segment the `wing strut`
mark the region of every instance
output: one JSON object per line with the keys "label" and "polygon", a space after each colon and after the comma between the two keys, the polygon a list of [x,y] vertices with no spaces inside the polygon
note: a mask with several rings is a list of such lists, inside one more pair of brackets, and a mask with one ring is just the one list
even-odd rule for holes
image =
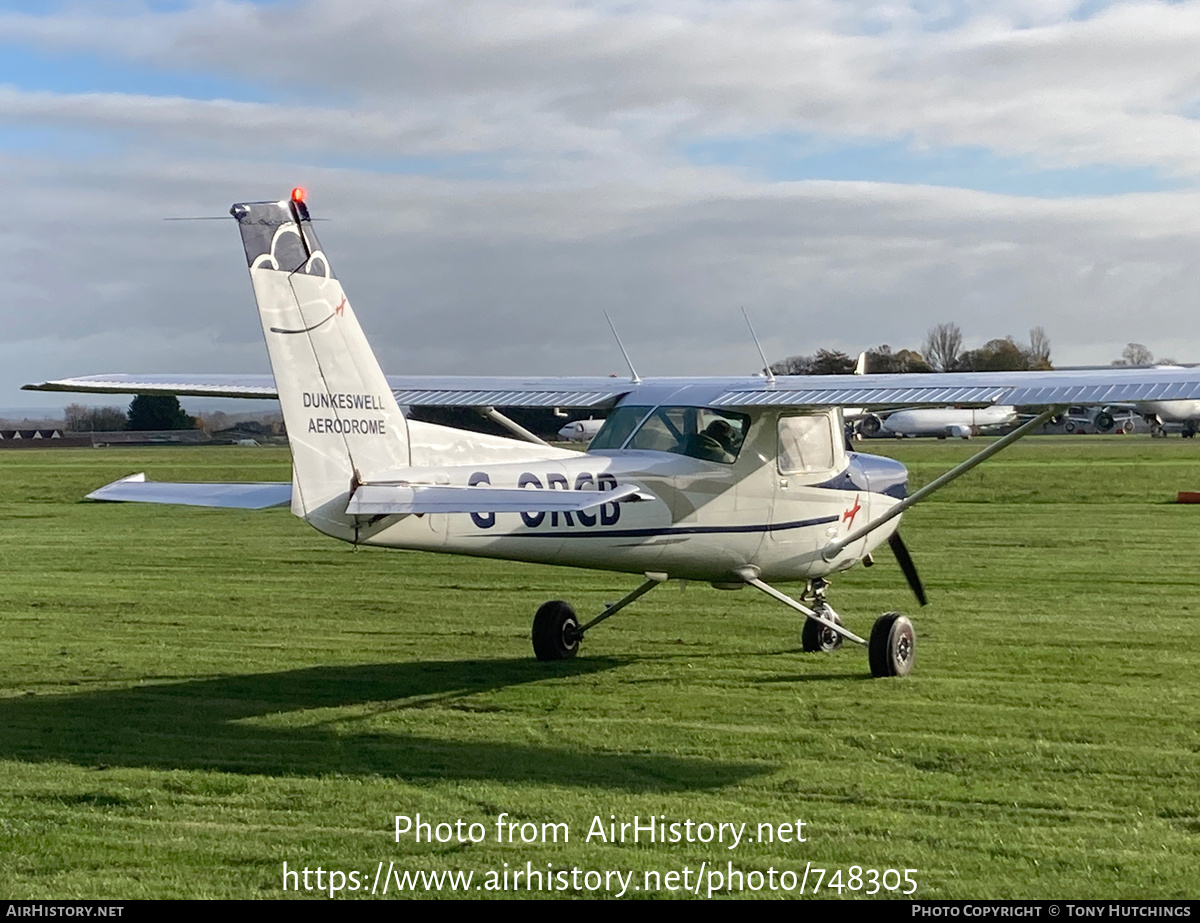
{"label": "wing strut", "polygon": [[491,406],[484,406],[475,408],[482,416],[494,422],[513,433],[523,440],[544,446],[549,446],[549,443],[542,439],[513,420]]}
{"label": "wing strut", "polygon": [[1063,407],[1056,406],[1047,409],[1018,428],[931,482],[894,506],[884,514],[841,538],[826,544],[821,556],[827,561],[831,561],[846,547],[902,513],[967,472],[985,460],[1042,425],[1063,411]]}

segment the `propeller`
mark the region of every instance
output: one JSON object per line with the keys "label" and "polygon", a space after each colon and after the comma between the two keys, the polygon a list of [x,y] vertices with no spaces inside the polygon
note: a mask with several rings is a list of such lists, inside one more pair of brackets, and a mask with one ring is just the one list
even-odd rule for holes
{"label": "propeller", "polygon": [[925,591],[913,560],[898,531],[892,533],[888,540],[889,545],[910,587],[920,606],[924,607],[927,603]]}

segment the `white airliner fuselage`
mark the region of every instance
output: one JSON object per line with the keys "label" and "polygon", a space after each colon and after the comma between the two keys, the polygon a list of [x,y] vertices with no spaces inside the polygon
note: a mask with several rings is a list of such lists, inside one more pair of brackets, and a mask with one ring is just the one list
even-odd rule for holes
{"label": "white airliner fuselage", "polygon": [[588,419],[572,421],[566,424],[558,430],[558,436],[565,441],[574,442],[588,442],[597,434],[604,423],[603,419]]}
{"label": "white airliner fuselage", "polygon": [[898,437],[911,436],[926,436],[967,438],[978,435],[983,431],[1017,423],[1016,408],[1009,406],[993,406],[976,409],[942,408],[917,408],[896,411],[881,420],[881,431]]}

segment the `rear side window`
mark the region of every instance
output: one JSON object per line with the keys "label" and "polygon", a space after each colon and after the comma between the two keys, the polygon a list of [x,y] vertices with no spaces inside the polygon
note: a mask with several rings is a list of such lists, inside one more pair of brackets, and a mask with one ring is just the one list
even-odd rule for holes
{"label": "rear side window", "polygon": [[778,425],[779,448],[778,469],[781,474],[800,474],[819,471],[827,471],[834,467],[834,445],[830,417],[824,414],[804,416],[789,416],[781,418]]}

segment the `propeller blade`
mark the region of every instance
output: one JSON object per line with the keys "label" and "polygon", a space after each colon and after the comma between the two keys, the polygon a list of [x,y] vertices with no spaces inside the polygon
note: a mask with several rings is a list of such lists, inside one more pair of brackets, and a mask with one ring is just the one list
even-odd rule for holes
{"label": "propeller blade", "polygon": [[906,546],[897,531],[890,536],[888,542],[912,591],[921,607],[927,605],[926,594],[912,558]]}

